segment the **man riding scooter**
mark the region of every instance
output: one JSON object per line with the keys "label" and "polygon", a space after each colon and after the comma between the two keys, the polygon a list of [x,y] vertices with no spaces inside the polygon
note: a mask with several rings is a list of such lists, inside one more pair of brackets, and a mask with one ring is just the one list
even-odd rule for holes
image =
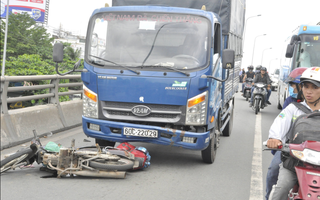
{"label": "man riding scooter", "polygon": [[[271,94],[271,81],[267,75],[266,74],[266,69],[265,67],[261,67],[260,72],[259,74],[256,74],[252,84],[254,86],[255,83],[262,83],[267,85],[267,94],[264,99],[265,99],[265,106],[266,108],[268,102],[268,104],[272,104],[269,102],[269,98]],[[251,92],[251,98],[250,102],[249,107],[252,107],[253,97],[254,96],[253,93],[254,87],[252,87]]]}
{"label": "man riding scooter", "polygon": [[[301,88],[300,83],[300,78],[302,74],[307,68],[301,67],[294,69],[289,75],[286,81],[285,82],[289,84],[289,95],[290,95],[285,101],[283,105],[283,110],[292,102],[299,102],[303,101]],[[266,181],[266,200],[270,199],[269,198],[270,193],[272,189],[272,186],[276,184],[278,179],[279,170],[279,166],[281,162],[281,151],[272,151],[273,156],[274,155],[272,160],[268,169]]]}
{"label": "man riding scooter", "polygon": [[[282,111],[274,121],[269,131],[269,138],[267,144],[268,148],[274,149],[281,145],[285,143],[287,139],[287,133],[291,128],[294,121],[301,115],[305,113],[300,109],[293,104],[290,104]],[[320,111],[320,67],[311,67],[304,71],[300,79],[300,83],[302,86],[302,91],[305,101],[301,103],[304,106],[311,111]],[[280,167],[279,174],[277,183],[274,187],[270,195],[270,200],[280,200],[287,199],[289,191],[297,182],[297,176],[294,172],[286,168],[281,162]],[[316,131],[314,133],[318,135],[319,131]],[[297,137],[298,133],[294,136]]]}
{"label": "man riding scooter", "polygon": [[255,68],[251,65],[249,66],[248,67],[248,71],[246,72],[242,81],[243,85],[242,83],[242,92],[244,92],[244,89],[246,78],[250,78],[254,79],[255,75],[254,71],[253,73],[253,68]]}

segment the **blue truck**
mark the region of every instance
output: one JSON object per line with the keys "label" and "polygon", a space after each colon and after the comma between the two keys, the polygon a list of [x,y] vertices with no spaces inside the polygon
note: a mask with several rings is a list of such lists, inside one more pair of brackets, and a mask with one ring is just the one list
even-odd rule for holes
{"label": "blue truck", "polygon": [[[111,7],[105,7],[95,10],[90,19],[87,32],[84,65],[84,69],[81,75],[83,83],[83,112],[82,121],[84,133],[89,137],[95,138],[98,144],[104,146],[114,146],[116,142],[144,142],[172,146],[201,151],[202,158],[205,163],[213,163],[219,143],[220,135],[230,136],[232,132],[235,94],[239,85],[239,73],[242,55],[242,37],[245,13],[245,0],[207,0],[189,1],[149,0],[114,0]],[[61,46],[54,48],[54,62],[61,62]]]}
{"label": "blue truck", "polygon": [[281,56],[281,62],[279,79],[278,83],[278,109],[281,109],[284,103],[285,99],[289,96],[288,85],[285,81],[291,72],[293,70],[299,67],[307,67],[320,66],[320,22],[316,25],[310,25],[304,24],[297,27],[292,33],[285,42],[284,47],[284,51]]}

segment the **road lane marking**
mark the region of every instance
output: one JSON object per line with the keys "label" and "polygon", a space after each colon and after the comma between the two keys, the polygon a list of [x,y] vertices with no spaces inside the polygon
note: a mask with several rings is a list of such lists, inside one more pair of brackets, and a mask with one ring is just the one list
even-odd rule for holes
{"label": "road lane marking", "polygon": [[251,176],[250,195],[250,199],[248,200],[259,200],[264,199],[263,196],[263,186],[262,159],[262,146],[261,131],[262,133],[261,126],[261,113],[256,114],[255,130],[254,141],[254,146],[252,162]]}

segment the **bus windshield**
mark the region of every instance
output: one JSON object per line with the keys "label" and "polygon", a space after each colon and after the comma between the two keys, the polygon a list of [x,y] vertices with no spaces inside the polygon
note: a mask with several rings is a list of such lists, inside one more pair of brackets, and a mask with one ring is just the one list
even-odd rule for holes
{"label": "bus windshield", "polygon": [[87,39],[86,50],[86,57],[87,61],[95,66],[106,67],[119,68],[123,66],[132,68],[137,67],[146,67],[156,70],[163,70],[162,66],[165,67],[173,67],[182,70],[202,68],[208,65],[208,59],[210,46],[209,45],[209,20],[200,16],[178,14],[146,13],[139,13],[135,12],[129,13],[114,12],[116,13],[99,13],[93,16],[90,21]]}
{"label": "bus windshield", "polygon": [[320,66],[320,35],[317,35],[310,34],[306,35],[300,35],[300,43],[298,46],[295,57],[295,67],[293,68],[300,67],[305,67]]}

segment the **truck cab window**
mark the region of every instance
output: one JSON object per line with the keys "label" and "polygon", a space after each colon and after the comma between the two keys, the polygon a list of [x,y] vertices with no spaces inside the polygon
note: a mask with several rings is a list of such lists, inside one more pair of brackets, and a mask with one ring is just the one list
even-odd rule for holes
{"label": "truck cab window", "polygon": [[214,26],[214,33],[215,31],[214,38],[214,54],[218,53],[219,55],[221,50],[221,45],[220,30],[220,24],[216,23]]}

